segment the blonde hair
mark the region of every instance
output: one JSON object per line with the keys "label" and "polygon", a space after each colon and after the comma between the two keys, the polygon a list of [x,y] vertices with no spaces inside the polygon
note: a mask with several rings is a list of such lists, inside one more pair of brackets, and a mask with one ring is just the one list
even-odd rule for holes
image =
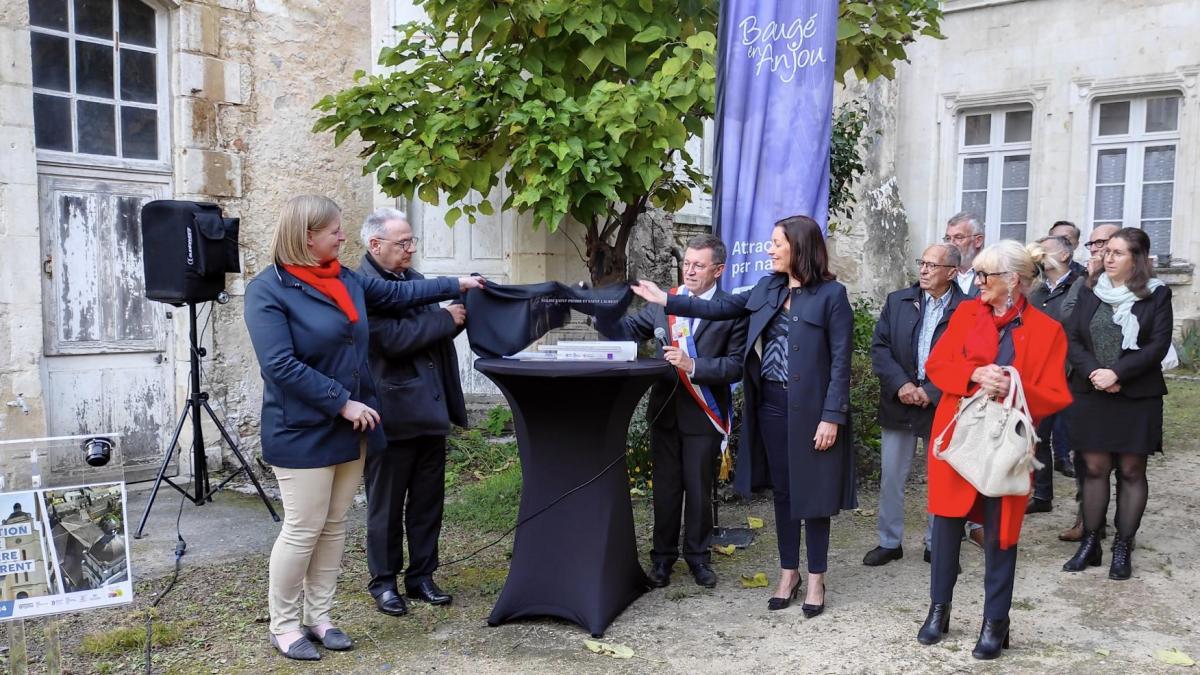
{"label": "blonde hair", "polygon": [[322,230],[336,218],[340,217],[340,209],[335,202],[325,196],[311,195],[299,195],[288,200],[282,208],[271,245],[271,255],[274,261],[287,265],[314,266],[321,264],[307,247],[307,233]]}
{"label": "blonde hair", "polygon": [[1018,290],[1023,293],[1027,293],[1033,285],[1039,274],[1039,267],[1049,255],[1041,244],[1036,242],[1026,245],[1014,240],[1003,240],[985,248],[977,255],[973,263],[974,270],[979,271],[983,268],[990,268],[998,272],[1015,273],[1018,277]]}

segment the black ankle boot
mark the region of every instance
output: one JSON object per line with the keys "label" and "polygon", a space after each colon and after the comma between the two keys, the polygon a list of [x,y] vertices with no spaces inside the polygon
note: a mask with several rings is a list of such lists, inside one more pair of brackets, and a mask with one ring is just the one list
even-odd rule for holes
{"label": "black ankle boot", "polygon": [[940,642],[948,631],[951,608],[951,603],[931,603],[927,617],[918,634],[918,642],[924,645],[932,645]]}
{"label": "black ankle boot", "polygon": [[988,660],[997,658],[1001,654],[1001,650],[1009,648],[1009,634],[1010,620],[1006,619],[984,619],[977,643],[972,653],[973,657],[980,660]]}
{"label": "black ankle boot", "polygon": [[1078,572],[1092,566],[1100,566],[1102,562],[1102,549],[1100,543],[1099,533],[1093,530],[1085,532],[1078,549],[1072,558],[1063,565],[1063,571]]}
{"label": "black ankle boot", "polygon": [[1118,534],[1114,540],[1112,548],[1112,557],[1109,574],[1109,578],[1115,580],[1128,580],[1131,576],[1131,556],[1132,550],[1131,537],[1124,537]]}

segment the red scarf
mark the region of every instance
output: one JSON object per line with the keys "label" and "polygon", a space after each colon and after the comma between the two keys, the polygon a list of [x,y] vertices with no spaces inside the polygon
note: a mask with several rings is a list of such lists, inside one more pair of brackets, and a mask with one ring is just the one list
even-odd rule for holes
{"label": "red scarf", "polygon": [[965,340],[964,353],[968,360],[981,366],[994,363],[999,351],[999,331],[1015,319],[1028,306],[1024,295],[1019,295],[1011,307],[1002,315],[996,316],[989,305],[980,301],[981,307],[977,316],[976,324]]}
{"label": "red scarf", "polygon": [[351,323],[358,322],[358,312],[344,284],[339,277],[341,269],[339,260],[335,259],[326,263],[316,266],[283,265],[287,271],[335,302],[338,307],[345,313]]}

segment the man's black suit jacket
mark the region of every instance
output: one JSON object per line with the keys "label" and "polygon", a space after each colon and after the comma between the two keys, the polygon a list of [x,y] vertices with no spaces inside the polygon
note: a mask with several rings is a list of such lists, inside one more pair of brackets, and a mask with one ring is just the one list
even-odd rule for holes
{"label": "man's black suit jacket", "polygon": [[[741,380],[747,330],[747,319],[742,318],[734,320],[701,320],[694,336],[698,356],[692,381],[698,385],[710,385],[721,415],[727,415],[732,404],[730,385]],[[675,425],[683,432],[689,434],[718,434],[711,422],[682,384],[678,371],[673,369],[663,376],[652,388],[647,409],[648,418],[656,427],[669,428]],[[636,313],[616,319],[602,314],[597,314],[597,329],[608,338],[640,341],[654,338],[655,329],[661,327],[669,340],[670,333],[664,308],[656,304],[649,304]],[[718,289],[713,299],[730,296]],[[657,356],[662,357],[662,346],[656,346]],[[690,320],[681,316],[680,321]]]}

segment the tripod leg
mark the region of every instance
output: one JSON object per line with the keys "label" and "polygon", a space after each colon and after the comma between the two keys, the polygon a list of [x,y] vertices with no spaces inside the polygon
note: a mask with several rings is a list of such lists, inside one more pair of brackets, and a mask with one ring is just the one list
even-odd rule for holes
{"label": "tripod leg", "polygon": [[220,422],[207,401],[203,401],[204,408],[241,465],[241,469],[233,473],[218,485],[217,490],[221,489],[226,483],[240,472],[245,471],[270,514],[274,522],[280,522],[280,519],[265,493],[262,487],[239,448],[228,432]]}
{"label": "tripod leg", "polygon": [[[149,499],[138,527],[134,535],[135,539],[140,539],[143,535],[143,531],[151,509],[154,503],[168,466],[178,444],[178,440],[185,422],[189,414],[190,406],[185,406],[180,416],[171,440],[164,455],[155,479]],[[184,490],[184,496],[191,498]]]}

